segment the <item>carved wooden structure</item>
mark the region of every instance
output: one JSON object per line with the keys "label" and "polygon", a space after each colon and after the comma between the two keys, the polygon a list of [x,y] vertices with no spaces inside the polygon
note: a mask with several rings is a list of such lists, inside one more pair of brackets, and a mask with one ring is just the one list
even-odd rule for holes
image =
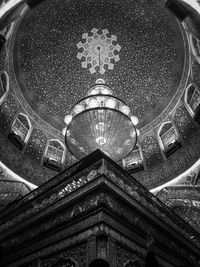
{"label": "carved wooden structure", "polygon": [[5,267],[13,266],[32,267],[70,266],[79,267],[94,266],[95,260],[105,262],[111,267],[133,266],[137,262],[138,266],[144,266],[146,251],[146,236],[148,232],[154,233],[155,243],[155,253],[160,266],[197,266],[199,260],[200,238],[198,233],[168,208],[130,175],[100,151],[95,152],[73,165],[23,198],[4,211],[0,219],[0,241],[1,255],[0,266]]}

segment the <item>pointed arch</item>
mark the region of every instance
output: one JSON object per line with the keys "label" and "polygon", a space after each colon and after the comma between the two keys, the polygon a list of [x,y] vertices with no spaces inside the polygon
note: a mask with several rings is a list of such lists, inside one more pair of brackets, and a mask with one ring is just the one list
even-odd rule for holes
{"label": "pointed arch", "polygon": [[195,112],[195,111],[200,103],[200,92],[198,88],[193,84],[191,84],[186,88],[185,95],[185,100],[186,106],[191,115],[194,116]]}
{"label": "pointed arch", "polygon": [[22,150],[30,135],[31,129],[31,124],[29,119],[28,116],[20,112],[14,121],[11,127],[11,132],[8,136],[8,137],[12,143],[13,143],[21,150]]}
{"label": "pointed arch", "polygon": [[140,171],[144,170],[142,154],[141,153],[140,147],[137,144],[135,148],[127,157],[125,157],[122,161],[123,167],[131,173],[139,172]]}
{"label": "pointed arch", "polygon": [[171,121],[169,121],[164,123],[163,123],[159,129],[158,132],[159,140],[160,138],[161,147],[167,158],[168,157],[172,155],[172,154],[178,150],[181,146],[181,142],[180,142],[178,133]]}
{"label": "pointed arch", "polygon": [[54,139],[52,139],[48,141],[47,146],[45,152],[43,163],[43,165],[54,170],[59,171],[61,170],[61,167],[64,160],[64,157],[65,147],[60,140]]}
{"label": "pointed arch", "polygon": [[92,261],[89,265],[89,267],[110,267],[109,263],[106,261],[102,259],[96,259]]}

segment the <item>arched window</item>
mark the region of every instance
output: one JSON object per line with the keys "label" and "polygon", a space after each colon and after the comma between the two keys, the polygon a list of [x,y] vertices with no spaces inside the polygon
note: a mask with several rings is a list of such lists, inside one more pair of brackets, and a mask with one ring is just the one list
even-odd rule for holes
{"label": "arched window", "polygon": [[64,146],[60,141],[56,140],[50,140],[47,147],[44,159],[44,166],[45,166],[54,170],[59,171],[60,171],[63,160],[64,154]]}
{"label": "arched window", "polygon": [[61,259],[57,259],[59,260],[51,266],[54,267],[77,267],[77,265],[75,261],[69,258],[65,259],[67,258],[59,258]]}
{"label": "arched window", "polygon": [[9,88],[9,79],[7,73],[4,71],[0,76],[0,105],[3,102],[8,92]]}
{"label": "arched window", "polygon": [[185,101],[189,110],[189,112],[192,114],[190,115],[194,115],[195,111],[200,103],[200,91],[192,84],[190,84],[187,88],[186,90]]}
{"label": "arched window", "polygon": [[8,136],[8,137],[12,143],[13,143],[21,150],[23,149],[24,145],[27,141],[31,128],[31,124],[27,116],[23,114],[20,113],[16,119],[15,120],[11,128],[11,132]]}
{"label": "arched window", "polygon": [[168,157],[176,151],[181,147],[181,144],[178,137],[178,134],[175,128],[172,124],[171,122],[167,122],[162,125],[160,130],[159,132],[159,136],[161,140],[162,145],[164,153],[165,153],[166,157]]}
{"label": "arched window", "polygon": [[198,59],[200,59],[200,42],[197,38],[192,35],[191,34],[190,41],[191,45],[191,49],[193,53],[194,56]]}
{"label": "arched window", "polygon": [[93,260],[89,265],[89,267],[110,267],[109,263],[106,261],[102,259],[95,259],[97,260]]}
{"label": "arched window", "polygon": [[141,155],[141,154],[139,146],[136,146],[134,150],[126,157],[122,160],[123,167],[131,173],[142,171],[144,169],[143,165],[143,161]]}

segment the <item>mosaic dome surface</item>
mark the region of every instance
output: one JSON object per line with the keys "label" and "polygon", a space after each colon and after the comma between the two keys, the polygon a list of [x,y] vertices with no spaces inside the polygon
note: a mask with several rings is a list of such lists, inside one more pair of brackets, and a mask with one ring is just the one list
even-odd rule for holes
{"label": "mosaic dome surface", "polygon": [[[43,2],[32,10],[28,10],[19,23],[15,38],[13,57],[15,75],[22,94],[26,101],[38,116],[56,129],[61,130],[64,126],[63,118],[76,102],[82,98],[98,78],[103,78],[107,85],[111,87],[115,95],[123,100],[130,106],[132,111],[139,119],[139,128],[144,128],[159,117],[172,101],[178,90],[183,74],[185,57],[183,36],[178,23],[161,5],[159,0],[139,0],[131,1],[127,0],[75,1],[51,0]],[[94,66],[92,74],[89,69]],[[94,40],[99,38],[99,43]]]}

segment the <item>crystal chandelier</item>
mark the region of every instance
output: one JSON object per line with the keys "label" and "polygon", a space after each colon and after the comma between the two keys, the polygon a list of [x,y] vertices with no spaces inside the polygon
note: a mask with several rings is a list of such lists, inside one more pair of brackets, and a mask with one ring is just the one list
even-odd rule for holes
{"label": "crystal chandelier", "polygon": [[107,86],[105,84],[104,80],[98,79],[95,85],[90,88],[86,96],[78,102],[76,104],[68,115],[64,119],[66,126],[63,130],[67,147],[74,156],[79,159],[89,154],[98,148],[115,161],[119,161],[130,153],[136,145],[137,139],[137,132],[135,126],[138,122],[138,118],[132,115],[129,107],[121,100],[113,95],[112,90]]}

